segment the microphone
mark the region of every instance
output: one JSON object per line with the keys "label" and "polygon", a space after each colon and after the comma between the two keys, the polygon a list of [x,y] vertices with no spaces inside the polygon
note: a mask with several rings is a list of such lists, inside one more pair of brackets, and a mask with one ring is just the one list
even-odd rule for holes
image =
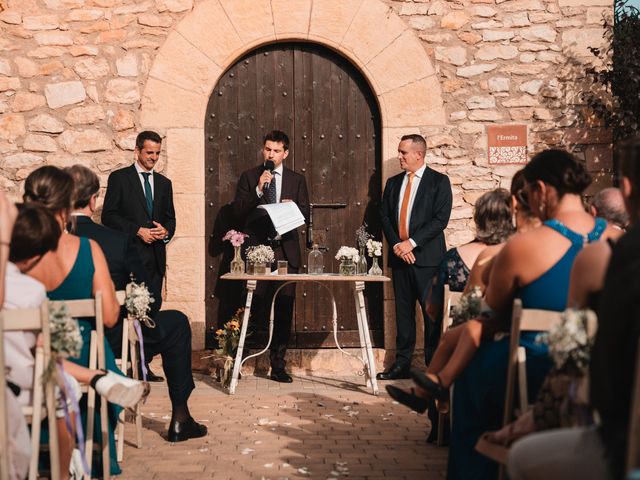
{"label": "microphone", "polygon": [[[267,170],[272,173],[275,168],[275,163],[271,160],[266,160],[264,166],[264,170]],[[270,182],[265,182],[263,186],[263,190],[268,189],[270,186]]]}

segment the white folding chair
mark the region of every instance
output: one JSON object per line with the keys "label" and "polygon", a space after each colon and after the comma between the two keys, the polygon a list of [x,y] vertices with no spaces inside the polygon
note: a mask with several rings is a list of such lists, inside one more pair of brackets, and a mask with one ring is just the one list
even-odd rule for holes
{"label": "white folding chair", "polygon": [[[132,377],[137,380],[139,379],[139,362],[141,361],[139,351],[139,339],[134,324],[134,320],[128,315],[123,319],[122,334],[122,340],[121,359],[116,359],[116,363],[126,376],[129,366],[132,372]],[[124,430],[126,419],[126,413],[124,409],[120,412],[117,434],[117,457],[118,461],[122,461],[124,456]],[[142,423],[141,404],[139,403],[133,408],[133,418],[136,428],[136,448],[142,448]],[[116,294],[119,304],[123,306],[126,296],[126,292],[119,290]]]}
{"label": "white folding chair", "polygon": [[[0,451],[0,478],[8,478],[8,459],[4,458],[7,451],[7,431],[5,385],[6,385],[4,343],[4,331],[32,331],[42,334],[42,346],[37,346],[34,362],[34,380],[32,394],[32,403],[22,409],[28,423],[31,423],[31,456],[29,468],[29,480],[35,480],[38,476],[38,467],[40,444],[41,423],[44,418],[48,418],[49,434],[50,473],[52,479],[58,479],[60,474],[59,453],[55,407],[54,385],[52,380],[44,384],[42,376],[51,356],[51,342],[49,324],[48,302],[44,301],[40,308],[12,310],[2,310],[0,317],[0,384],[2,388],[0,395],[0,401],[2,413],[0,416],[2,453]],[[43,410],[43,395],[46,406]]]}
{"label": "white folding chair", "polygon": [[[463,294],[463,292],[452,292],[448,284],[444,284],[444,292],[443,311],[441,329],[441,335],[443,335],[453,322],[451,311],[454,306],[458,305]],[[437,446],[444,446],[444,432],[447,414],[439,413],[438,416],[438,427]],[[454,386],[451,384],[450,391],[450,408],[449,412],[450,422],[452,421],[453,390]]]}
{"label": "white folding chair", "polygon": [[[104,327],[102,315],[102,293],[98,291],[94,299],[70,300],[49,303],[55,304],[65,304],[70,315],[75,318],[88,317],[94,317],[96,328],[91,333],[88,368],[106,370],[105,347]],[[82,391],[87,394],[87,423],[85,431],[85,452],[87,463],[91,469],[93,456],[93,440],[95,416],[95,407],[96,393],[94,389],[87,385],[82,385]],[[109,434],[108,425],[108,415],[107,402],[103,399],[100,403],[101,431],[101,444],[103,475],[104,480],[110,478]],[[85,475],[85,479],[90,480],[90,475]]]}
{"label": "white folding chair", "polygon": [[627,464],[627,475],[633,471],[640,469],[640,340],[637,348],[635,369],[630,412],[630,421],[628,437]]}

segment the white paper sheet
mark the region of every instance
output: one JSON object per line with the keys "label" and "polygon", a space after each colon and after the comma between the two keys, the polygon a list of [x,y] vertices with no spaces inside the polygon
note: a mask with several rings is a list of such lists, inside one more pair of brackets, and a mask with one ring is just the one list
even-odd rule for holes
{"label": "white paper sheet", "polygon": [[259,205],[259,208],[266,210],[273,224],[276,231],[279,235],[283,235],[288,232],[304,224],[305,220],[303,215],[295,202],[290,201],[287,202]]}

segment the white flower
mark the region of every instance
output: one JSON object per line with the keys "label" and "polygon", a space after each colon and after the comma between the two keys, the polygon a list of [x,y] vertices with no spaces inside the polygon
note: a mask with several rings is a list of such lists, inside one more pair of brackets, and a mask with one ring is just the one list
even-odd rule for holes
{"label": "white flower", "polygon": [[50,305],[49,314],[51,345],[51,349],[58,358],[75,358],[79,357],[82,349],[83,341],[79,326],[77,321],[69,315],[66,305],[63,302],[58,309]]}
{"label": "white flower", "polygon": [[482,291],[479,286],[475,285],[471,290],[461,296],[459,303],[452,308],[452,316],[454,325],[461,323],[480,316],[482,309]]}
{"label": "white flower", "polygon": [[366,245],[369,257],[378,257],[382,256],[382,242],[373,240],[374,239],[368,239]]}
{"label": "white flower", "polygon": [[133,317],[149,326],[153,324],[150,318],[147,314],[151,309],[150,304],[155,301],[152,295],[146,286],[144,282],[139,284],[134,281],[132,276],[132,281],[127,286],[126,291],[125,306],[129,314]]}
{"label": "white flower", "polygon": [[275,256],[273,250],[270,246],[262,245],[254,246],[248,248],[246,254],[247,259],[252,263],[266,263],[270,264],[274,262]]}
{"label": "white flower", "polygon": [[335,256],[336,260],[341,260],[350,259],[354,262],[358,262],[360,258],[358,250],[356,248],[344,246],[341,246]]}

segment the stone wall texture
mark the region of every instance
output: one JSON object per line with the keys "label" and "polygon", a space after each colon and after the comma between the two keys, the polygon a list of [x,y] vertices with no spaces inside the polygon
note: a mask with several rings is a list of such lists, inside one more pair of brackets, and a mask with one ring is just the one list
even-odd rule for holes
{"label": "stone wall texture", "polygon": [[394,150],[401,134],[419,132],[428,137],[427,163],[451,177],[455,203],[446,237],[451,246],[471,240],[473,204],[482,193],[498,186],[508,187],[517,166],[488,165],[486,125],[515,123],[528,125],[530,152],[552,145],[577,148],[592,172],[611,168],[611,136],[594,120],[579,95],[589,85],[585,76],[586,64],[594,58],[587,48],[602,46],[602,16],[612,12],[610,0],[402,0],[0,0],[0,187],[19,199],[24,179],[33,169],[46,164],[66,166],[81,162],[97,172],[104,188],[109,172],[132,162],[135,135],[141,128],[154,128],[166,137],[159,169],[174,180],[179,225],[175,240],[170,244],[165,307],[185,309],[194,324],[194,345],[202,346],[204,331],[204,147],[202,127],[207,98],[220,75],[243,53],[270,41],[293,39],[322,42],[348,57],[367,76],[379,101],[383,118],[383,177],[399,172]]}

